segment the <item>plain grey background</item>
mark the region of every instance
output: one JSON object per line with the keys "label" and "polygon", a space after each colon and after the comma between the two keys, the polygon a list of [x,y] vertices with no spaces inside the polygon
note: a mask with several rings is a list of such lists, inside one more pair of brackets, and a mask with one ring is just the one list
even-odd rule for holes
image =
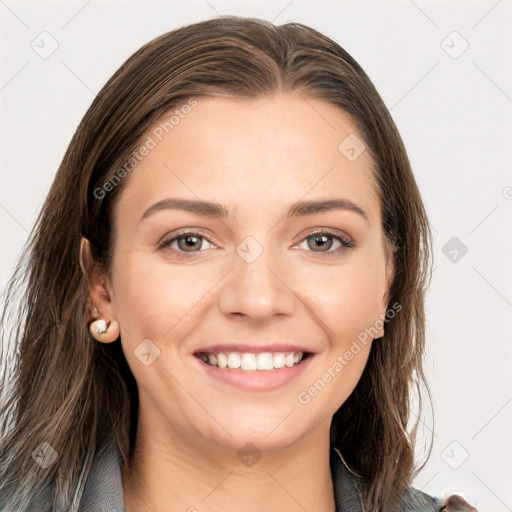
{"label": "plain grey background", "polygon": [[[3,288],[12,271],[17,256],[33,224],[76,127],[97,92],[125,59],[150,39],[181,25],[223,14],[259,17],[281,24],[291,20],[307,24],[336,40],[361,64],[379,90],[402,135],[433,228],[435,261],[428,303],[428,342],[427,375],[432,389],[435,420],[434,448],[430,461],[414,481],[415,486],[437,497],[459,491],[482,511],[512,511],[512,433],[511,235],[512,183],[511,167],[512,73],[512,0],[450,1],[413,0],[311,2],[295,0],[244,2],[213,0],[131,2],[96,0],[41,2],[0,0],[2,59],[0,83],[1,121],[0,233],[0,284]],[[422,436],[432,428],[431,414],[424,415]]]}

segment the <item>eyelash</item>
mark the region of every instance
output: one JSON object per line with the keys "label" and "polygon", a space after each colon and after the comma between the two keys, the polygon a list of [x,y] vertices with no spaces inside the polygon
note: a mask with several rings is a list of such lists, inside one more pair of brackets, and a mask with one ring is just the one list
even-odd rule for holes
{"label": "eyelash", "polygon": [[[324,255],[327,257],[337,256],[339,252],[345,249],[352,249],[357,246],[350,240],[336,233],[336,232],[326,229],[324,230],[316,231],[309,234],[298,242],[300,243],[316,235],[317,236],[327,235],[332,237],[340,242],[342,247],[335,250],[330,250],[327,252],[308,251],[317,254]],[[214,243],[208,240],[208,235],[200,231],[192,232],[194,231],[183,231],[169,239],[164,239],[158,242],[159,249],[162,250],[169,248],[172,243],[180,238],[183,238],[187,236],[192,236],[205,239],[210,243]],[[178,251],[179,257],[188,258],[192,257],[196,254],[201,252],[201,250],[189,252]]]}

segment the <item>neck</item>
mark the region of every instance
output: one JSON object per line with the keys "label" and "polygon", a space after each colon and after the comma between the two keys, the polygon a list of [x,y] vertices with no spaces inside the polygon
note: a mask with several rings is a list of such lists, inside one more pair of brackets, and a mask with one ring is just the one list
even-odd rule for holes
{"label": "neck", "polygon": [[[270,512],[314,510],[318,512],[331,512],[335,510],[334,491],[329,461],[330,449],[324,423],[321,431],[313,431],[293,445],[281,450],[247,453],[224,447],[209,441],[201,441],[171,436],[173,440],[144,435],[144,429],[138,427],[134,453],[130,461],[122,467],[123,492],[126,512],[149,510],[156,512],[172,511],[205,512],[222,510],[226,512],[259,512],[263,509]],[[328,441],[319,443],[320,438]]]}

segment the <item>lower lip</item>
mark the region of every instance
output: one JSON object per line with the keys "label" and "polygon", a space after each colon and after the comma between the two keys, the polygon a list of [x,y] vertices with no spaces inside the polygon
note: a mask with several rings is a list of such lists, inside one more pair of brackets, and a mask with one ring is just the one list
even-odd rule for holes
{"label": "lower lip", "polygon": [[310,362],[313,358],[312,354],[306,359],[295,366],[271,370],[261,370],[247,371],[238,369],[220,368],[209,365],[199,359],[195,358],[203,371],[216,380],[240,389],[250,391],[270,391],[284,386],[297,377],[309,366]]}

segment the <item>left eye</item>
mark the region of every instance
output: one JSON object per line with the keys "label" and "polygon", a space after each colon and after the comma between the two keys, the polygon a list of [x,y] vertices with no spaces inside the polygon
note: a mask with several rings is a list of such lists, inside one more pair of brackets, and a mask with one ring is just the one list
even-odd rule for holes
{"label": "left eye", "polygon": [[[308,235],[301,243],[306,242],[308,248],[313,249],[313,252],[325,253],[330,255],[337,252],[343,248],[354,248],[355,246],[353,242],[346,238],[327,231],[322,231]],[[332,239],[336,239],[341,246],[336,249],[331,251],[333,244]],[[321,251],[316,251],[319,247]]]}

